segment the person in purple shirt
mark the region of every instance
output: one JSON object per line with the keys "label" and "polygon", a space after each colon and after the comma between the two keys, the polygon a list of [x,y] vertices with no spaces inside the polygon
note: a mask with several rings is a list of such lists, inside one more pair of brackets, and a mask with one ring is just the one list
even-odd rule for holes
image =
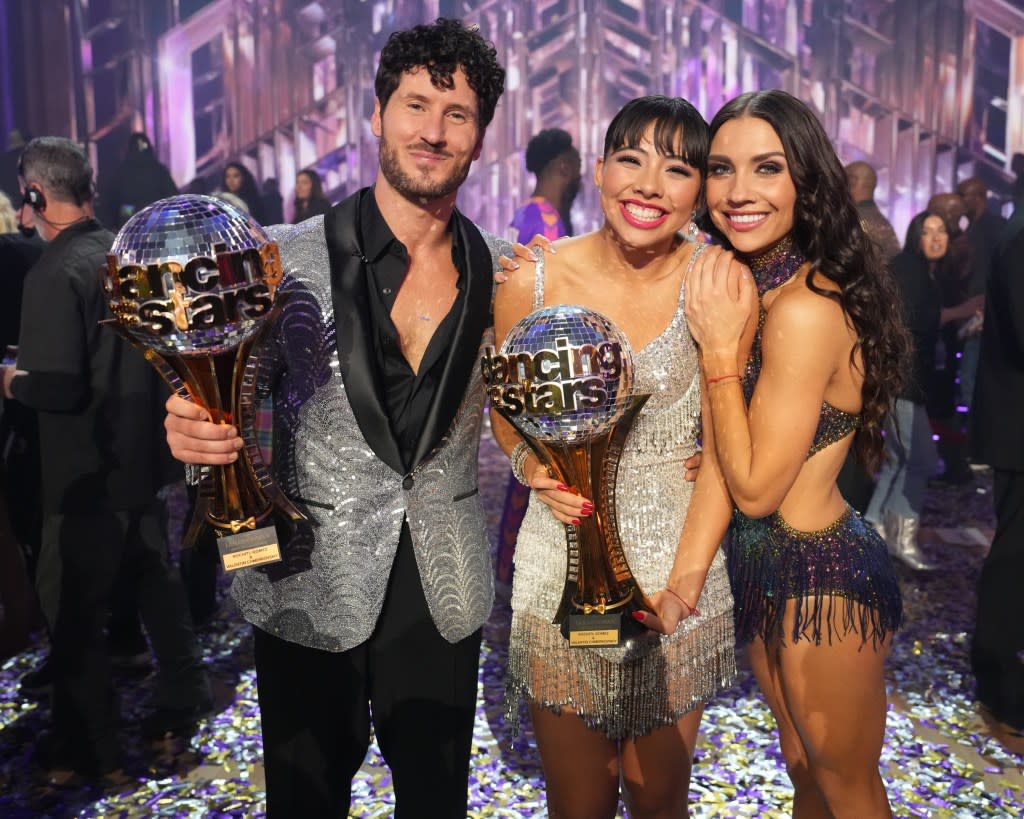
{"label": "person in purple shirt", "polygon": [[535,236],[540,235],[552,240],[572,234],[570,215],[571,206],[580,189],[581,179],[581,158],[568,132],[558,128],[544,129],[529,141],[526,151],[526,169],[536,175],[536,185],[530,199],[517,210],[510,224],[517,231],[516,240],[527,245]]}

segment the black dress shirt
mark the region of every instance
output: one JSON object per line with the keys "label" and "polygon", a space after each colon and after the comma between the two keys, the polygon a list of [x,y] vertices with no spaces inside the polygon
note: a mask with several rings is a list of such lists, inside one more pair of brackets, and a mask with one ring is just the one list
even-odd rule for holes
{"label": "black dress shirt", "polygon": [[406,470],[415,467],[411,460],[445,365],[458,317],[462,311],[467,273],[464,262],[466,254],[458,245],[457,233],[453,234],[452,258],[458,274],[456,297],[449,311],[438,326],[427,347],[417,372],[413,372],[401,349],[400,339],[390,314],[409,267],[409,256],[406,247],[396,239],[379,210],[371,191],[362,199],[360,219],[363,247],[367,259],[368,287],[375,358],[383,391],[382,399]]}

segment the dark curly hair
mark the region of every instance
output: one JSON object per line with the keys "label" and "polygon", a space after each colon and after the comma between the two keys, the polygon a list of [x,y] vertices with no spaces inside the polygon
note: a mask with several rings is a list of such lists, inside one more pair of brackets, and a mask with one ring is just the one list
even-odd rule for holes
{"label": "dark curly hair", "polygon": [[407,30],[392,33],[382,50],[375,81],[375,93],[382,110],[398,86],[404,73],[414,68],[425,67],[429,71],[432,83],[436,88],[451,89],[454,85],[452,75],[460,67],[466,76],[469,87],[476,93],[478,100],[480,128],[484,128],[491,122],[498,101],[504,91],[505,69],[497,62],[497,54],[493,45],[482,37],[476,27],[467,27],[458,19],[438,18],[434,23],[419,25]]}
{"label": "dark curly hair", "polygon": [[[779,89],[742,94],[725,105],[714,117],[710,127],[711,139],[726,122],[746,116],[762,119],[771,125],[781,141],[797,195],[794,211],[793,239],[812,265],[805,282],[811,291],[837,301],[857,332],[857,341],[851,353],[851,363],[860,351],[863,373],[861,424],[854,442],[857,458],[871,472],[881,464],[884,448],[882,430],[905,381],[911,345],[899,308],[900,298],[895,281],[864,230],[850,193],[845,172],[819,120],[803,102]],[[839,286],[839,292],[822,288],[815,281],[819,272]]]}
{"label": "dark curly hair", "polygon": [[572,137],[567,131],[559,128],[549,128],[541,131],[529,140],[525,154],[525,161],[527,170],[536,175],[540,175],[552,161],[573,148]]}

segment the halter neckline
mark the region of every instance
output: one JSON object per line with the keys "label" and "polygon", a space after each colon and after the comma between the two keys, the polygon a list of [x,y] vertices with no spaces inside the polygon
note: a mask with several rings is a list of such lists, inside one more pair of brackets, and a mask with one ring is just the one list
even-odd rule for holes
{"label": "halter neckline", "polygon": [[791,234],[787,234],[772,246],[758,254],[741,258],[749,267],[754,278],[759,296],[763,295],[788,281],[807,260],[797,246]]}

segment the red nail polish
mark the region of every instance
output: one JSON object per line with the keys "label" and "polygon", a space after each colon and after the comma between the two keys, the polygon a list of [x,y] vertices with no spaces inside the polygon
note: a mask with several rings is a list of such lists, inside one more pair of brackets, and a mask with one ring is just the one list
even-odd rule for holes
{"label": "red nail polish", "polygon": [[585,501],[582,505],[583,511],[592,511],[594,508],[594,504],[589,501]]}
{"label": "red nail polish", "polygon": [[572,524],[578,526],[579,526],[581,522],[579,518],[573,518],[572,520]]}
{"label": "red nail polish", "polygon": [[646,613],[641,611],[632,611],[631,616],[636,620],[642,622],[646,619]]}
{"label": "red nail polish", "polygon": [[560,491],[568,492],[570,490],[569,489],[566,485],[559,483],[556,488]]}

